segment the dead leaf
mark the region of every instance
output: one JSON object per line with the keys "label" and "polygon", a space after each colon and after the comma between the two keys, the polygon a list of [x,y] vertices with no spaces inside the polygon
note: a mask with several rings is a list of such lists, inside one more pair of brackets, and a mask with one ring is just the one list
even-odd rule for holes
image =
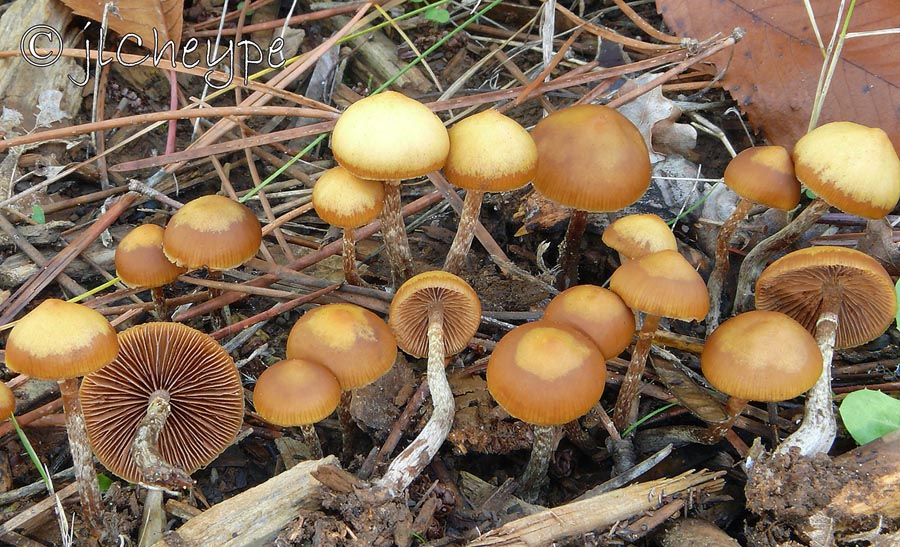
{"label": "dead leaf", "polygon": [[[176,52],[180,46],[183,20],[183,8],[184,0],[116,0],[113,4],[117,5],[118,15],[109,12],[107,19],[109,28],[123,36],[129,32],[141,36],[144,48],[154,50],[154,28],[157,32],[156,42],[161,50],[164,43],[171,40],[175,43]],[[103,20],[104,7],[107,2],[100,0],[61,0],[75,13],[98,22]]]}
{"label": "dead leaf", "polygon": [[[685,157],[696,145],[697,130],[689,124],[678,124],[674,122],[683,114],[677,104],[663,95],[661,86],[656,86],[646,93],[620,107],[618,111],[629,119],[640,131],[650,152],[651,163],[657,163],[670,153],[677,153]],[[649,82],[659,76],[655,74],[645,74],[623,85],[622,92],[626,92],[631,89]]]}
{"label": "dead leaf", "polygon": [[[746,30],[746,36],[736,47],[732,55],[725,53],[714,58],[717,67],[726,71],[723,83],[753,124],[772,142],[791,148],[798,138],[806,133],[823,58],[802,1],[788,0],[657,0],[657,7],[669,28],[678,34],[704,40],[716,33],[729,33],[738,26]],[[841,120],[847,120],[884,129],[890,136],[895,147],[900,148],[900,56],[896,55],[900,40],[896,34],[847,39],[818,124]],[[895,0],[857,1],[848,30],[855,32],[900,27],[900,11]],[[831,35],[839,2],[832,0],[812,0],[811,4],[826,46]]]}

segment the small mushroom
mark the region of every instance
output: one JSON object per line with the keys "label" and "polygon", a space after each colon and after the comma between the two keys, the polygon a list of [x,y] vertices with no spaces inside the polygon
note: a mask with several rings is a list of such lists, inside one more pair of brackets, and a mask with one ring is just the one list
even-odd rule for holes
{"label": "small mushroom", "polygon": [[174,281],[187,270],[171,262],[163,252],[163,242],[164,228],[154,224],[145,224],[136,227],[123,237],[116,248],[114,259],[117,274],[125,284],[131,287],[150,289],[158,318],[163,321],[169,319],[163,291],[164,286]]}
{"label": "small mushroom", "polygon": [[638,258],[664,250],[677,250],[677,242],[671,228],[658,216],[654,214],[631,214],[623,217],[610,224],[604,231],[602,237],[603,243],[619,253],[620,262]]}
{"label": "small mushroom", "polygon": [[0,421],[4,421],[12,416],[15,411],[16,402],[12,390],[4,383],[0,381]]}
{"label": "small mushroom", "polygon": [[607,358],[616,357],[630,345],[634,337],[635,329],[634,313],[617,294],[607,289],[592,285],[576,285],[556,295],[547,305],[544,311],[543,320],[548,322],[561,324],[578,330],[589,337]]}

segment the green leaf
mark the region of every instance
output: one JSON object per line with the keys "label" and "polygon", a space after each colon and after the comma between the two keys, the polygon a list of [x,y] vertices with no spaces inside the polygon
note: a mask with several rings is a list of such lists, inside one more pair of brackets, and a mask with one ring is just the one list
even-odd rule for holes
{"label": "green leaf", "polygon": [[845,426],[856,442],[862,445],[900,428],[900,400],[895,399],[879,391],[863,389],[849,394],[844,399],[839,407],[840,414]]}
{"label": "green leaf", "polygon": [[43,210],[38,204],[34,204],[32,208],[32,219],[39,224],[44,224],[46,221],[45,215]]}
{"label": "green leaf", "polygon": [[435,23],[440,24],[444,24],[450,21],[450,16],[449,11],[443,8],[439,8],[435,7],[427,10],[424,15],[425,18]]}
{"label": "green leaf", "polygon": [[101,492],[106,492],[110,487],[113,481],[112,478],[107,475],[102,473],[97,473],[99,488]]}
{"label": "green leaf", "polygon": [[804,194],[810,199],[816,199],[816,194],[811,190],[807,188],[805,189],[804,190]]}

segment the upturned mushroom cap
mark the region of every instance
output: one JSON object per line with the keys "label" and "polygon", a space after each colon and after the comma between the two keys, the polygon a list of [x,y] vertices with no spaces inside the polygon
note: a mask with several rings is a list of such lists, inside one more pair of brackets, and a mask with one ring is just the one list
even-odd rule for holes
{"label": "upturned mushroom cap", "polygon": [[35,378],[47,380],[61,380],[83,376],[104,367],[115,358],[119,350],[119,345],[115,331],[105,317],[96,311],[83,305],[55,299],[47,299],[18,321],[9,334],[5,350],[6,365],[12,370]]}
{"label": "upturned mushroom cap", "polygon": [[757,281],[755,301],[758,309],[778,311],[790,316],[814,334],[822,303],[825,287],[831,283],[840,290],[841,300],[835,349],[854,347],[865,343],[883,334],[894,319],[897,311],[897,302],[893,284],[889,275],[875,259],[857,250],[832,246],[817,246],[794,251],[775,261],[764,270]]}
{"label": "upturned mushroom cap", "polygon": [[91,447],[98,459],[113,473],[133,483],[143,480],[132,459],[131,444],[138,425],[143,418],[152,395],[157,392],[168,392],[171,411],[160,434],[157,447],[164,460],[189,474],[210,462],[234,441],[243,420],[243,389],[238,371],[228,353],[210,336],[180,323],[156,322],[132,327],[119,334],[121,350],[117,358],[108,366],[85,377],[79,390]]}
{"label": "upturned mushroom cap", "polygon": [[375,381],[391,368],[397,356],[397,344],[390,328],[379,316],[359,306],[346,303],[336,303],[320,306],[308,311],[294,324],[287,341],[286,355],[288,359],[300,359],[317,362],[328,368],[339,381],[341,389],[348,390],[367,385]]}
{"label": "upturned mushroom cap", "polygon": [[425,357],[428,353],[427,330],[429,311],[437,306],[443,310],[443,335],[445,356],[454,355],[462,350],[476,333],[480,324],[481,304],[477,295],[470,285],[456,275],[437,270],[420,273],[406,281],[397,291],[390,306],[388,322],[395,336],[400,349],[415,357]]}
{"label": "upturned mushroom cap", "polygon": [[793,153],[793,160],[797,178],[828,203],[846,212],[873,219],[885,216],[894,208],[900,198],[900,160],[887,134],[879,128],[871,128],[851,122],[832,122],[814,129],[797,141]]}
{"label": "upturned mushroom cap", "polygon": [[677,251],[665,250],[622,264],[611,276],[610,287],[630,308],[654,315],[684,320],[702,320],[706,315],[710,304],[706,286],[701,276]]}
{"label": "upturned mushroom cap", "polygon": [[338,166],[328,170],[317,180],[313,189],[312,198],[313,205],[319,217],[333,226],[344,228],[357,228],[374,220],[382,210],[384,199],[384,185],[380,181],[360,179],[342,167]]}
{"label": "upturned mushroom cap", "polygon": [[734,397],[750,401],[777,402],[791,399],[809,390],[820,376],[823,365],[822,355],[814,338],[803,326],[786,315],[777,312],[756,310],[738,315],[724,322],[708,337],[701,355],[702,372],[712,386],[721,392]]}
{"label": "upturned mushroom cap", "polygon": [[350,105],[338,119],[331,137],[331,148],[337,162],[358,177],[375,180],[399,180],[417,177],[438,170],[443,166],[449,151],[449,139],[447,131],[440,119],[422,103],[393,91],[387,91],[362,99]]}
{"label": "upturned mushroom cap", "polygon": [[592,285],[577,285],[566,290],[555,296],[546,306],[543,317],[544,321],[560,324],[577,329],[589,337],[608,358],[617,356],[632,343],[635,330],[635,320],[633,312],[618,295],[607,289]]}
{"label": "upturned mushroom cap", "polygon": [[246,206],[221,195],[207,195],[193,200],[186,204],[171,217],[165,229],[163,244],[164,253],[169,260],[179,266],[191,269],[207,268],[217,270],[233,269],[253,257],[257,252],[262,240],[261,226],[253,212]]}
{"label": "upturned mushroom cap", "polygon": [[654,214],[633,214],[621,218],[610,224],[603,232],[602,241],[608,246],[631,260],[664,250],[677,250],[677,242],[671,229],[661,218]]}
{"label": "upturned mushroom cap", "polygon": [[724,172],[724,182],[732,190],[740,196],[752,202],[783,210],[790,210],[798,205],[801,193],[800,184],[794,174],[794,166],[790,155],[783,146],[758,146],[743,150],[730,161]]}
{"label": "upturned mushroom cap", "polygon": [[637,201],[649,187],[651,176],[651,167],[648,150],[641,134],[631,121],[613,109],[600,105],[589,104],[567,107],[554,112],[539,122],[531,132],[538,149],[538,167],[533,183],[536,189],[550,199],[565,206],[592,212],[616,211]]}
{"label": "upturned mushroom cap", "polygon": [[311,425],[329,416],[338,406],[341,396],[341,388],[337,379],[328,368],[318,363],[302,359],[286,359],[270,365],[258,378],[253,391],[253,403],[257,413],[267,422],[284,427]]}
{"label": "upturned mushroom cap", "polygon": [[491,354],[487,367],[487,386],[493,397],[511,416],[532,424],[546,426],[564,424],[583,415],[596,405],[603,393],[607,374],[604,356],[593,342],[578,330],[543,321],[518,326],[502,337]]}
{"label": "upturned mushroom cap", "polygon": [[131,287],[151,288],[160,287],[173,282],[187,270],[172,263],[163,252],[163,242],[164,228],[154,224],[144,224],[134,228],[122,239],[116,248],[114,259],[117,274],[125,284]]}
{"label": "upturned mushroom cap", "polygon": [[490,108],[464,119],[449,129],[450,149],[443,171],[449,181],[458,187],[485,192],[500,192],[513,190],[522,187],[533,179],[537,166],[537,148],[530,135],[518,122]]}
{"label": "upturned mushroom cap", "polygon": [[3,421],[10,417],[15,411],[15,407],[16,403],[14,395],[11,389],[4,383],[0,381],[0,421]]}

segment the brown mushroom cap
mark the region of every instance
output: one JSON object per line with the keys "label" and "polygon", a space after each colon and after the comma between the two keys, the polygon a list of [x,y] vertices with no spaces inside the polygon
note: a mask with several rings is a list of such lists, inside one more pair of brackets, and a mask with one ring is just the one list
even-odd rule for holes
{"label": "brown mushroom cap", "polygon": [[724,172],[724,183],[740,196],[752,202],[783,210],[790,210],[798,205],[801,193],[800,184],[794,174],[794,165],[788,152],[783,146],[756,146],[742,151],[730,161]]}
{"label": "brown mushroom cap", "polygon": [[331,136],[331,148],[337,162],[358,177],[375,180],[399,180],[417,177],[438,170],[443,166],[449,151],[449,139],[447,131],[440,119],[422,103],[393,91],[386,91],[357,101],[348,107],[337,121]]}
{"label": "brown mushroom cap", "polygon": [[470,285],[456,275],[437,270],[420,273],[406,281],[397,291],[390,306],[388,323],[393,331],[400,349],[415,357],[425,357],[428,353],[427,331],[429,311],[435,306],[439,306],[443,311],[443,335],[445,356],[454,355],[462,350],[476,333],[480,324],[481,310],[480,300]]}
{"label": "brown mushroom cap", "polygon": [[490,108],[464,119],[449,129],[450,149],[443,171],[448,180],[458,187],[485,192],[500,192],[513,190],[522,187],[533,179],[537,166],[537,148],[530,135],[518,122]]}
{"label": "brown mushroom cap", "polygon": [[578,330],[543,321],[518,326],[502,337],[491,354],[487,367],[487,386],[494,399],[512,416],[529,423],[546,426],[564,424],[583,415],[596,405],[603,393],[607,374],[604,356],[593,342]]}
{"label": "brown mushroom cap", "polygon": [[397,356],[397,345],[391,330],[383,320],[373,313],[357,305],[345,303],[337,303],[320,306],[308,311],[294,324],[287,341],[286,355],[288,359],[300,359],[317,362],[327,367],[339,381],[341,389],[348,390],[367,385],[375,381],[391,368]]}
{"label": "brown mushroom cap", "polygon": [[651,180],[651,167],[648,150],[641,134],[631,121],[615,110],[601,105],[591,104],[572,106],[558,110],[540,121],[531,132],[538,149],[538,165],[533,184],[540,193],[560,204],[585,211],[598,212],[616,211],[637,201],[648,188]]}
{"label": "brown mushroom cap", "polygon": [[894,208],[900,198],[900,160],[887,134],[879,128],[871,128],[851,122],[832,122],[814,129],[798,140],[792,153],[797,178],[828,203],[846,212],[873,219],[885,216]]}
{"label": "brown mushroom cap", "polygon": [[117,274],[125,284],[131,287],[151,288],[160,287],[173,282],[181,275],[186,272],[186,268],[179,267],[170,261],[163,252],[163,242],[164,228],[154,224],[144,224],[134,228],[121,240],[116,249],[114,260]]}
{"label": "brown mushroom cap", "polygon": [[740,314],[724,322],[708,337],[701,355],[702,372],[712,386],[721,392],[739,399],[766,402],[777,402],[791,399],[807,391],[815,384],[821,373],[823,365],[822,355],[814,338],[804,327],[786,315],[775,312],[758,310]]}
{"label": "brown mushroom cap", "polygon": [[357,228],[374,220],[382,210],[384,199],[384,185],[380,181],[360,179],[342,167],[339,166],[328,170],[317,180],[313,189],[312,198],[313,205],[319,217],[333,226],[344,228]]}
{"label": "brown mushroom cap", "polygon": [[709,299],[706,286],[700,274],[676,251],[666,250],[623,263],[613,274],[610,280],[610,288],[631,308],[653,315],[684,320],[701,320],[706,316],[709,306]]}
{"label": "brown mushroom cap", "polygon": [[893,284],[889,275],[875,259],[857,250],[832,246],[817,246],[794,251],[775,261],[765,269],[757,280],[755,301],[758,309],[777,311],[787,314],[814,334],[826,284],[833,283],[839,287],[841,302],[835,345],[836,349],[855,347],[878,337],[889,327],[897,312],[897,303]]}
{"label": "brown mushroom cap", "polygon": [[15,412],[16,401],[12,390],[4,383],[0,381],[0,421],[6,420],[8,418]]}
{"label": "brown mushroom cap", "polygon": [[169,393],[171,412],[160,434],[157,447],[164,460],[189,474],[210,462],[234,441],[243,420],[243,389],[238,371],[228,353],[210,336],[180,323],[156,322],[131,327],[119,334],[121,350],[117,358],[108,366],[85,377],[79,390],[91,447],[99,460],[113,473],[131,482],[140,482],[142,478],[132,459],[131,444],[139,423],[143,418],[152,395],[159,391]]}
{"label": "brown mushroom cap", "polygon": [[286,427],[314,424],[330,415],[338,406],[341,396],[341,388],[337,379],[328,368],[318,363],[302,359],[286,359],[270,365],[258,378],[253,393],[253,402],[257,413],[266,421],[279,426]]}
{"label": "brown mushroom cap", "polygon": [[561,324],[577,329],[590,338],[598,347],[604,355],[610,358],[619,355],[633,340],[635,329],[635,320],[633,311],[613,291],[593,285],[576,285],[558,294],[546,306],[543,317],[544,321]]}
{"label": "brown mushroom cap", "polygon": [[633,214],[621,218],[610,224],[603,232],[602,241],[608,246],[631,260],[664,250],[677,250],[677,242],[671,229],[661,218],[654,214]]}
{"label": "brown mushroom cap", "polygon": [[178,265],[190,269],[206,268],[217,270],[235,268],[251,258],[258,252],[262,239],[261,226],[254,213],[246,206],[221,195],[206,195],[188,202],[172,216],[167,224],[164,235],[164,253],[169,260]]}
{"label": "brown mushroom cap", "polygon": [[104,367],[116,357],[119,347],[115,331],[105,317],[96,311],[83,305],[55,299],[47,299],[18,321],[9,334],[5,350],[6,365],[12,370],[35,378],[47,380],[61,380],[83,376]]}

